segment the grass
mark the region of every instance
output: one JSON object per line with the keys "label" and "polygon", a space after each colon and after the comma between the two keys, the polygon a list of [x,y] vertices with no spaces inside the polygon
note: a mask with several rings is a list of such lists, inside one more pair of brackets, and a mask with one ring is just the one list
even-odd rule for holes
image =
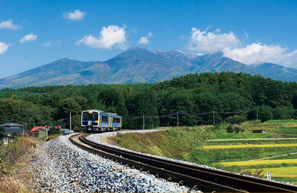
{"label": "grass", "polygon": [[283,155],[271,158],[269,158],[269,160],[273,160],[288,159],[297,159],[297,152],[294,153],[284,154]]}
{"label": "grass", "polygon": [[[195,163],[208,165],[235,172],[248,173],[254,175],[263,175],[267,173],[267,170],[271,169],[272,174],[277,172],[277,176],[271,176],[275,179],[296,183],[296,177],[290,177],[287,171],[293,170],[296,171],[297,163],[297,154],[291,154],[297,152],[297,120],[273,120],[262,123],[259,121],[249,121],[242,124],[244,132],[240,133],[226,133],[227,124],[223,124],[212,127],[203,127],[175,128],[155,133],[137,134],[126,134],[112,139],[115,144],[138,151],[190,161]],[[252,133],[253,130],[265,130],[267,133]],[[249,160],[264,158],[266,160],[249,161]],[[274,168],[283,168],[281,169],[272,169]],[[280,174],[283,169],[283,175]],[[274,149],[274,141],[276,145]],[[274,157],[275,153],[277,157]]]}
{"label": "grass", "polygon": [[249,166],[266,165],[280,165],[284,164],[289,165],[297,165],[297,159],[284,159],[280,160],[264,160],[246,161],[231,162],[227,162],[219,163],[224,166],[235,166],[233,165],[240,166]]}
{"label": "grass", "polygon": [[194,148],[202,145],[204,141],[215,135],[215,131],[214,127],[193,127],[189,128],[185,127],[183,128],[170,128],[165,131],[154,132],[142,133],[138,133],[120,134],[111,138],[113,144],[116,144],[122,147],[142,152],[156,155],[169,157],[177,159],[185,159],[186,155]]}
{"label": "grass", "polygon": [[[263,172],[265,173],[269,172],[271,173],[271,177],[276,178],[296,178],[297,176],[297,167],[279,167],[277,168],[262,168]],[[258,169],[252,169],[249,171],[254,172]]]}
{"label": "grass", "polygon": [[249,138],[247,139],[220,139],[208,140],[206,144],[207,145],[223,145],[246,144],[273,144],[275,140],[276,145],[277,144],[291,144],[296,143],[297,145],[297,138]]}
{"label": "grass", "polygon": [[275,138],[277,139],[271,138],[251,138],[247,139],[219,139],[207,140],[207,142],[215,142],[228,141],[226,142],[233,141],[262,141],[260,140],[266,141],[281,140],[296,140],[297,142],[297,138]]}
{"label": "grass", "polygon": [[[18,178],[17,176],[20,171],[19,169],[23,169],[25,167],[19,167],[22,162],[23,162],[21,158],[23,158],[25,154],[26,155],[32,153],[32,147],[36,147],[36,142],[33,138],[27,137],[19,137],[13,141],[10,141],[8,145],[5,145],[1,144],[0,147],[0,183],[0,192],[29,192],[28,188],[27,190],[28,183],[23,183],[22,181],[23,179]],[[27,178],[23,180],[29,182]],[[24,165],[26,166],[29,164],[27,163]]]}
{"label": "grass", "polygon": [[[245,148],[243,149],[250,148],[270,148],[274,147],[274,144],[251,144],[247,145],[217,145],[207,146],[203,146],[203,148],[207,150],[212,149],[241,149]],[[297,147],[297,144],[275,144],[276,149],[277,148],[284,147]],[[296,150],[297,152],[297,149]]]}
{"label": "grass", "polygon": [[296,134],[297,132],[297,127],[290,127],[286,126],[288,127],[282,127],[279,129],[279,133],[282,134]]}

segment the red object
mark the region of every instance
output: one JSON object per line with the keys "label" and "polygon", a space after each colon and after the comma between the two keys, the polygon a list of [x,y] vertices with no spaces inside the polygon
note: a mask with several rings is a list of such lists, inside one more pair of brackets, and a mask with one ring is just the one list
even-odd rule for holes
{"label": "red object", "polygon": [[[30,133],[32,136],[37,130],[43,128],[41,129],[46,129],[46,127],[47,126],[36,126],[32,128],[28,133]],[[57,128],[61,129],[61,126],[54,126],[55,128]],[[53,127],[53,126],[48,126],[47,127],[49,129]]]}

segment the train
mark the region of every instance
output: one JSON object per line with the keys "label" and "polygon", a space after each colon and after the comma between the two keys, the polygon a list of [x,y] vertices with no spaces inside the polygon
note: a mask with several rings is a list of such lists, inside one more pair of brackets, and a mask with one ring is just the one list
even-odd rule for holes
{"label": "train", "polygon": [[115,113],[111,113],[105,112],[101,110],[94,109],[92,110],[86,110],[82,111],[81,118],[81,124],[83,132],[98,132],[113,131],[120,130],[122,127],[122,116],[120,116]]}

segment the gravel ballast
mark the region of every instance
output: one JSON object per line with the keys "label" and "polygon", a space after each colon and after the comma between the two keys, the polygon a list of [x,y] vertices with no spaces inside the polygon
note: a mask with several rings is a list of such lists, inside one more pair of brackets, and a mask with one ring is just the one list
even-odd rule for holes
{"label": "gravel ballast", "polygon": [[143,173],[138,170],[124,166],[112,161],[90,153],[75,146],[69,140],[70,135],[65,136],[60,136],[57,138],[44,143],[41,147],[37,148],[33,160],[33,165],[32,170],[35,187],[32,191],[53,192],[183,192],[190,190],[184,186],[179,186],[179,184],[160,179],[150,174]]}

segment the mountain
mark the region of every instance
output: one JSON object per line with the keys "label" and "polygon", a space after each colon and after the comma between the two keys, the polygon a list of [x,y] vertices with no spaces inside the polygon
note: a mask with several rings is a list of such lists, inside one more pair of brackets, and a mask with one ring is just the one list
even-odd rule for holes
{"label": "mountain", "polygon": [[288,82],[297,81],[297,69],[291,68],[287,68],[276,64],[270,63],[261,63],[263,64],[252,65],[252,67],[264,73],[261,74],[265,77],[269,77],[276,80],[286,81]]}
{"label": "mountain", "polygon": [[166,52],[161,51],[151,52],[145,49],[137,47],[133,47],[108,60],[104,61],[83,62],[66,58],[61,59],[51,63],[23,72],[19,74],[0,79],[0,89],[7,88],[17,88],[31,86],[58,85],[63,85],[70,84],[74,85],[93,84],[98,84],[102,83],[107,84],[147,83],[154,83],[171,79],[177,76],[185,75],[189,73],[216,72],[228,71],[241,72],[253,75],[258,74],[278,80],[287,81],[296,81],[297,69],[293,69],[287,68],[274,64],[265,63],[265,64],[249,66],[226,57],[224,57],[222,52],[197,56],[189,56],[177,50]]}
{"label": "mountain", "polygon": [[89,84],[89,82],[81,79],[77,76],[77,72],[90,67],[97,63],[102,63],[100,62],[81,62],[76,60],[72,60],[67,58],[63,58],[52,63],[41,66],[15,75],[0,79],[0,88],[16,88],[30,86],[56,85],[71,84]]}

